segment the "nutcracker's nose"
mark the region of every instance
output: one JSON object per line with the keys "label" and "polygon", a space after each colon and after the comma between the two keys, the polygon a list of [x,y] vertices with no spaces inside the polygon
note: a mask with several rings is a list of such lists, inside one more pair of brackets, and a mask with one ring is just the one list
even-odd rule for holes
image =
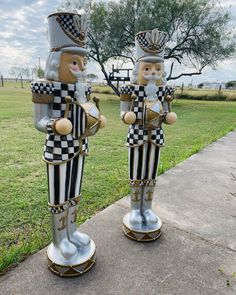
{"label": "nutcracker's nose", "polygon": [[85,66],[83,64],[80,69],[82,72],[85,71]]}
{"label": "nutcracker's nose", "polygon": [[153,77],[155,74],[154,70],[152,73]]}

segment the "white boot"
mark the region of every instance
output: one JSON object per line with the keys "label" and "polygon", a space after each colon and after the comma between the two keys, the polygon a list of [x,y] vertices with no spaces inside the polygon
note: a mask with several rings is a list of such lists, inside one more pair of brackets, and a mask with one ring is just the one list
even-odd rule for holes
{"label": "white boot", "polygon": [[143,218],[141,214],[141,199],[142,187],[131,187],[131,196],[130,194],[131,201],[131,205],[130,220],[129,218],[130,223],[134,226],[141,225],[143,221]]}
{"label": "white boot", "polygon": [[69,241],[67,233],[67,208],[64,212],[58,213],[52,213],[51,215],[52,225],[53,245],[54,246],[53,251],[55,255],[60,254],[58,255],[62,255],[65,259],[69,259],[73,256],[78,252],[76,247]]}
{"label": "white boot", "polygon": [[89,245],[91,240],[89,236],[86,234],[79,232],[76,222],[77,212],[77,207],[75,204],[74,206],[70,206],[68,209],[68,232],[69,240],[75,245],[79,248],[83,248]]}
{"label": "white boot", "polygon": [[158,220],[158,219],[157,215],[153,212],[152,207],[152,203],[154,188],[154,186],[145,186],[144,189],[144,196],[143,213],[144,219],[146,224],[148,225],[148,224],[152,225],[157,224]]}

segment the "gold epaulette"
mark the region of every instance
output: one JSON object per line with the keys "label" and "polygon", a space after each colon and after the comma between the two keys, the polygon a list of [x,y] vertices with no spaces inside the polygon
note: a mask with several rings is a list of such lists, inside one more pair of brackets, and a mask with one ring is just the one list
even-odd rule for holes
{"label": "gold epaulette", "polygon": [[123,93],[125,94],[121,93],[120,96],[120,100],[123,101],[131,101],[132,100],[131,95],[133,94],[129,93]]}
{"label": "gold epaulette", "polygon": [[49,94],[37,93],[32,93],[32,101],[35,103],[42,104],[46,104],[53,103],[53,94]]}

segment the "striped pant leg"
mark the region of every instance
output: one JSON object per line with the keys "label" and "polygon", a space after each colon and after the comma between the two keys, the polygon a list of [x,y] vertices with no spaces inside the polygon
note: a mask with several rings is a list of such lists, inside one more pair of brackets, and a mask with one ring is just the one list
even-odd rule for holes
{"label": "striped pant leg", "polygon": [[77,204],[78,203],[81,192],[82,183],[84,168],[85,155],[78,154],[73,160],[71,171],[71,174],[69,186],[69,195],[68,193],[69,198],[69,202],[70,206],[73,206]]}
{"label": "striped pant leg", "polygon": [[160,148],[152,143],[151,142],[147,142],[143,144],[143,145],[135,147],[129,147],[129,177],[131,181],[136,181],[155,180],[156,176],[157,170],[160,154]]}
{"label": "striped pant leg", "polygon": [[53,208],[52,212],[59,213],[55,208],[59,208],[63,211],[69,199],[74,199],[80,195],[83,172],[84,160],[84,156],[78,155],[72,159],[72,160],[62,164],[57,165],[47,164],[48,187],[49,203],[49,207]]}

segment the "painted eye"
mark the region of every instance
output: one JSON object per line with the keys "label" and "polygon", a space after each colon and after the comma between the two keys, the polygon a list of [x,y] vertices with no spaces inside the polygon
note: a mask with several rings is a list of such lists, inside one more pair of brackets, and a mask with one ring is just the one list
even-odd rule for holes
{"label": "painted eye", "polygon": [[145,68],[145,71],[148,71],[149,69],[150,68]]}
{"label": "painted eye", "polygon": [[75,61],[72,62],[73,65],[77,65],[77,62]]}
{"label": "painted eye", "polygon": [[160,68],[157,68],[157,71],[160,71]]}

